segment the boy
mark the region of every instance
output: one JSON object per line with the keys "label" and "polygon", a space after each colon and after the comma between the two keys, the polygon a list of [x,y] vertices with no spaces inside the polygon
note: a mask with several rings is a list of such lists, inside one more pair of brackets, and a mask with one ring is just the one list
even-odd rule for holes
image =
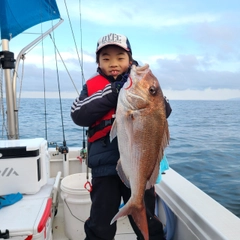
{"label": "boy", "polygon": [[[84,86],[79,97],[74,102],[71,109],[71,115],[72,119],[77,125],[88,127],[88,165],[91,169],[92,175],[92,190],[90,194],[92,203],[89,219],[85,223],[85,230],[86,236],[85,240],[113,240],[116,232],[116,222],[110,225],[112,219],[118,211],[121,201],[121,197],[126,204],[131,194],[131,189],[126,187],[117,174],[116,167],[119,156],[117,137],[110,143],[109,138],[109,134],[113,121],[113,116],[116,110],[118,95],[123,85],[127,80],[132,64],[138,64],[133,60],[131,47],[129,41],[125,36],[118,34],[109,34],[99,39],[97,44],[96,57],[98,75],[88,80]],[[144,199],[146,207],[149,231],[149,240],[159,240],[164,239],[163,228],[161,223],[154,214],[155,204],[155,196],[154,187],[146,191]],[[142,235],[131,216],[129,216],[130,222],[139,240],[143,239]],[[170,116],[171,108],[166,101],[167,116]]]}

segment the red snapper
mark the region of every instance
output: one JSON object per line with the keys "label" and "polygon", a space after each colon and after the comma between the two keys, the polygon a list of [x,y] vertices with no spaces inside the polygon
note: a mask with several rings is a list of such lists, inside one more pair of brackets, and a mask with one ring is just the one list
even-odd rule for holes
{"label": "red snapper", "polygon": [[117,170],[120,177],[127,187],[131,187],[131,196],[128,202],[119,211],[112,220],[111,224],[121,217],[127,215],[131,215],[143,235],[145,240],[149,240],[146,212],[144,201],[144,191],[154,185],[159,173],[159,165],[163,155],[165,147],[168,145],[170,136],[166,116],[164,97],[158,81],[149,68],[147,64],[141,67],[133,66],[129,77],[127,81],[124,85],[119,94],[116,113],[116,117],[111,130],[110,136],[111,141],[117,135],[120,154],[120,158],[117,165]]}

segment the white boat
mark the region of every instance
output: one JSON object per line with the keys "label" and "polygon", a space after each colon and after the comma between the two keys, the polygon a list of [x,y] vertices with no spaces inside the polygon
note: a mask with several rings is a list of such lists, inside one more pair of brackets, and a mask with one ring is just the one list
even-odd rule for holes
{"label": "white boat", "polygon": [[[23,14],[30,1],[25,0],[11,1],[3,0],[0,12],[1,20],[2,53],[0,51],[0,70],[4,72],[7,113],[7,127],[8,139],[0,141],[0,195],[7,195],[23,189],[23,198],[12,205],[0,208],[0,239],[26,240],[35,239],[51,240],[84,239],[83,219],[76,219],[77,208],[87,208],[87,205],[76,204],[71,211],[68,199],[64,197],[63,180],[71,176],[83,176],[88,181],[85,160],[82,156],[83,148],[68,148],[64,146],[58,149],[48,147],[46,140],[38,138],[34,139],[19,139],[18,124],[18,110],[16,102],[16,78],[19,61],[28,49],[46,36],[63,21],[62,19],[48,31],[26,47],[20,52],[14,65],[13,56],[9,48],[9,40],[28,28],[42,21],[36,18],[31,26],[26,24],[25,29],[19,29],[14,24],[13,16],[5,16],[5,13],[13,14],[18,11]],[[156,185],[157,200],[156,205],[156,214],[163,223],[167,240],[182,240],[208,239],[215,240],[235,240],[240,239],[240,219],[194,185],[170,168],[162,176],[161,182]],[[137,239],[126,217],[118,221],[118,228],[115,240]],[[43,21],[60,18],[55,0],[47,1],[31,0],[31,3],[35,2],[35,7],[42,3],[51,3],[51,12],[54,16],[43,18]],[[22,186],[18,180],[20,175],[27,185]],[[13,27],[8,32],[7,23],[12,20]],[[74,231],[75,239],[70,236]],[[82,195],[89,194],[86,190]],[[35,181],[36,175],[39,180]]]}

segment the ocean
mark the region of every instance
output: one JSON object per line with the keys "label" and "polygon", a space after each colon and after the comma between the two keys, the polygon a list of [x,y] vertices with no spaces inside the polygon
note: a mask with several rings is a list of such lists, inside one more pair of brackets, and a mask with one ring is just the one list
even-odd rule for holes
{"label": "ocean", "polygon": [[[173,111],[168,120],[171,135],[170,144],[165,151],[170,167],[176,171],[228,209],[237,216],[240,217],[240,115],[240,101],[191,101],[175,100],[170,102]],[[70,116],[70,108],[74,99],[46,99],[46,110],[44,106],[44,99],[21,99],[19,114],[19,126],[20,138],[43,137],[52,143],[53,148],[55,144],[62,145],[64,139],[69,147],[81,147],[84,139],[86,140],[85,130],[73,123]],[[1,128],[1,137],[6,139],[6,135]],[[2,127],[2,115],[0,121]]]}

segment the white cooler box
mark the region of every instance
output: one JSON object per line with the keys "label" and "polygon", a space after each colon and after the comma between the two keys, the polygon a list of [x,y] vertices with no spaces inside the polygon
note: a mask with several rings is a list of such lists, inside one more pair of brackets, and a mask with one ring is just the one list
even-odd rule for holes
{"label": "white cooler box", "polygon": [[0,140],[0,196],[19,192],[22,194],[34,194],[38,192],[42,186],[44,186],[47,182],[49,167],[49,156],[48,152],[47,141],[42,138],[36,138],[32,139],[10,140]]}
{"label": "white cooler box", "polygon": [[59,175],[54,184],[54,179],[49,179],[47,184],[36,194],[32,195],[23,195],[22,199],[14,204],[0,209],[0,239],[25,240],[52,240],[52,218],[54,213],[53,209],[52,198],[54,202],[54,200],[57,189],[53,189],[55,185],[58,186],[60,177]]}

